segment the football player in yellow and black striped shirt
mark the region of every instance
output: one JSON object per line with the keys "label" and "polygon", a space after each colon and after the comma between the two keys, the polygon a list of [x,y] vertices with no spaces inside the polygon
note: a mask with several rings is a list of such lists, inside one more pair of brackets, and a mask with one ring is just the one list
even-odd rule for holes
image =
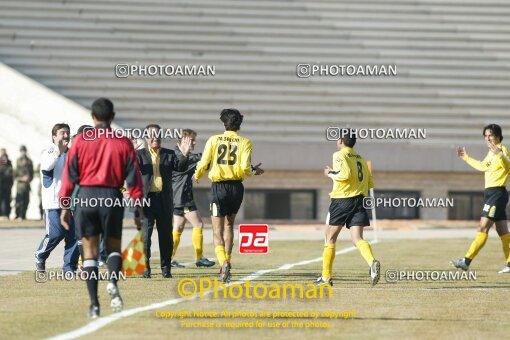
{"label": "football player in yellow and black striped shirt", "polygon": [[343,226],[349,229],[352,241],[358,249],[370,268],[370,279],[372,286],[378,282],[380,275],[380,262],[374,259],[370,244],[363,239],[363,227],[371,225],[363,203],[364,198],[368,196],[369,189],[374,188],[373,179],[366,162],[353,148],[356,142],[355,130],[343,129],[341,137],[337,143],[339,150],[333,154],[333,170],[327,166],[324,170],[324,174],[333,180],[333,189],[330,194],[331,202],[326,222],[327,227],[323,255],[323,266],[322,275],[317,280],[317,285],[327,284],[332,285],[332,269],[336,251],[336,240]]}
{"label": "football player in yellow and black striped shirt", "polygon": [[193,179],[197,181],[209,170],[209,179],[213,182],[211,190],[212,197],[211,208],[211,216],[214,233],[215,252],[221,267],[220,275],[223,282],[228,282],[230,278],[231,263],[230,262],[234,237],[233,230],[235,217],[241,205],[244,194],[244,187],[242,183],[245,176],[260,175],[264,172],[259,166],[251,167],[252,144],[250,140],[237,134],[243,120],[243,117],[237,109],[225,109],[221,112],[220,119],[224,123],[225,130],[223,134],[210,137],[206,143],[202,157],[198,164]]}
{"label": "football player in yellow and black striped shirt", "polygon": [[485,188],[484,195],[485,203],[482,212],[477,235],[470,247],[464,258],[458,259],[451,262],[457,268],[468,270],[470,264],[487,241],[489,229],[494,225],[501,239],[504,256],[507,264],[499,273],[510,273],[510,235],[507,224],[507,217],[505,211],[509,198],[506,186],[510,171],[510,155],[506,147],[501,144],[503,139],[501,127],[496,124],[489,124],[483,128],[483,135],[489,149],[488,153],[483,161],[476,160],[469,156],[464,148],[457,148],[457,155],[468,164],[477,170],[485,173]]}

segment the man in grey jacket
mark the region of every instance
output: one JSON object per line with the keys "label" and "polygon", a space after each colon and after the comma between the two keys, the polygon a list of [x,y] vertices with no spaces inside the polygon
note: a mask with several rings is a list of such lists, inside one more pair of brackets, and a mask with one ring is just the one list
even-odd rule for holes
{"label": "man in grey jacket", "polygon": [[[203,256],[203,223],[194,201],[192,178],[197,164],[201,157],[201,154],[190,153],[188,157],[187,167],[183,172],[174,171],[172,175],[173,199],[174,206],[173,215],[173,223],[176,228],[173,232],[173,242],[172,267],[185,267],[174,260],[177,249],[187,220],[193,227],[192,240],[195,251],[195,263],[197,267],[211,267],[216,263]],[[190,129],[183,129],[180,143],[183,138],[187,137],[191,138],[191,151],[193,151],[196,141],[197,133]],[[176,146],[175,151],[176,155],[180,154],[179,146]]]}

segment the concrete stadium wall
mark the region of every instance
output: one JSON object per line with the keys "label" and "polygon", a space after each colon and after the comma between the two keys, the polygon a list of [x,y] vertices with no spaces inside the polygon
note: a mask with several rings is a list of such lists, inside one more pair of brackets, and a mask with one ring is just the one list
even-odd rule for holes
{"label": "concrete stadium wall", "polygon": [[[423,172],[398,172],[374,171],[375,191],[382,190],[405,191],[419,191],[422,198],[447,198],[449,191],[464,191],[483,192],[484,184],[483,174],[473,170],[472,172],[455,173]],[[323,176],[322,169],[314,171],[287,171],[269,170],[264,175],[257,177],[250,177],[245,180],[245,189],[312,189],[317,191],[317,221],[321,222],[325,221],[328,210],[330,199],[328,195],[332,188],[331,180]],[[420,208],[420,220],[448,220],[448,208]],[[201,188],[210,188],[210,182],[205,178],[196,187]],[[243,215],[244,204],[239,213],[241,219]]]}
{"label": "concrete stadium wall", "polygon": [[[70,125],[72,134],[76,133],[77,128],[84,124],[91,124],[90,112],[83,107],[23,75],[4,64],[0,63],[0,84],[1,88],[0,95],[0,147],[5,147],[15,168],[16,160],[19,156],[19,147],[24,144],[27,148],[29,157],[33,160],[34,170],[38,167],[40,153],[51,143],[51,129],[55,123],[64,122]],[[39,177],[34,176],[31,186],[30,204],[27,213],[27,218],[32,219],[39,218],[38,204],[39,206],[38,190],[40,183]],[[16,185],[14,185],[12,194],[14,198]],[[15,211],[11,211],[12,217]]]}

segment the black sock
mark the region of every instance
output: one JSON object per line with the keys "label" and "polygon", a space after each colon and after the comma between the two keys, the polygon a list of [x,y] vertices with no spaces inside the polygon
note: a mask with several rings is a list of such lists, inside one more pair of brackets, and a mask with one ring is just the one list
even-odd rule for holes
{"label": "black sock", "polygon": [[465,259],[466,266],[467,264],[469,266],[472,261],[472,259],[466,258]]}
{"label": "black sock", "polygon": [[111,282],[116,284],[120,276],[120,272],[122,267],[122,258],[120,253],[116,252],[113,252],[108,255],[107,262],[106,260],[109,275],[110,281]]}
{"label": "black sock", "polygon": [[78,241],[78,248],[80,256],[81,256],[82,262],[83,264],[84,259],[83,246],[81,242],[82,241]]}
{"label": "black sock", "polygon": [[508,261],[507,266],[510,267],[510,262],[509,263]]}
{"label": "black sock", "polygon": [[83,260],[83,267],[84,265],[83,271],[87,273],[86,280],[87,287],[92,305],[99,306],[98,297],[98,262],[95,260],[89,260]]}

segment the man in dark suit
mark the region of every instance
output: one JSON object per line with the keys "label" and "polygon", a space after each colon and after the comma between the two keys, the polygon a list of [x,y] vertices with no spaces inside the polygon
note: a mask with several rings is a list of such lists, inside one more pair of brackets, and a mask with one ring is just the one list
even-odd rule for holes
{"label": "man in dark suit", "polygon": [[0,151],[0,219],[8,220],[11,210],[11,193],[14,180],[12,164],[8,156],[5,148],[1,148]]}
{"label": "man in dark suit", "polygon": [[142,230],[147,263],[147,268],[143,276],[146,278],[151,278],[150,260],[151,252],[151,238],[154,227],[156,225],[158,232],[162,274],[166,278],[171,278],[171,258],[173,249],[172,226],[173,203],[172,180],[172,171],[183,171],[186,167],[187,159],[191,146],[191,137],[183,138],[183,143],[179,144],[182,155],[178,155],[172,150],[161,147],[161,139],[162,131],[160,126],[156,124],[149,124],[145,130],[147,147],[143,149],[137,150],[137,157],[140,167],[144,191],[144,197],[149,198],[151,204],[147,207],[144,207],[144,214],[146,218],[142,226]]}

